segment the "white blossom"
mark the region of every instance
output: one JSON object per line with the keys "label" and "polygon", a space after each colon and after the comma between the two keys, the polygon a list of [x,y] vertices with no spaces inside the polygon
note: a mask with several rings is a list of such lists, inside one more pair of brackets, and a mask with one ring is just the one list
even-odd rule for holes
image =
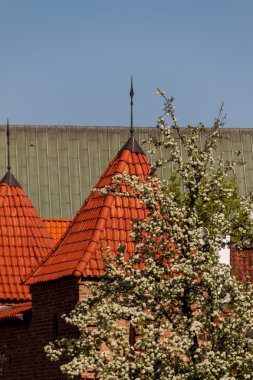
{"label": "white blossom", "polygon": [[[150,138],[153,153],[160,145],[167,149],[167,157],[156,162],[153,166],[151,175],[143,183],[138,177],[125,174],[115,176],[112,186],[99,191],[127,197],[138,197],[147,209],[146,219],[133,221],[131,236],[135,244],[135,254],[125,261],[125,247],[120,245],[118,254],[113,258],[108,248],[105,263],[105,274],[99,283],[90,285],[91,294],[88,299],[81,301],[69,315],[64,317],[67,322],[80,330],[80,338],[59,340],[46,346],[45,350],[50,360],[65,360],[60,370],[70,378],[92,371],[100,380],[239,380],[252,379],[253,367],[253,292],[251,283],[240,284],[230,274],[230,267],[219,262],[219,252],[225,236],[229,235],[243,246],[252,240],[252,222],[250,218],[251,203],[248,199],[238,198],[238,207],[232,210],[232,218],[228,211],[228,202],[234,198],[234,190],[226,186],[226,178],[234,169],[234,163],[224,162],[221,157],[214,161],[213,156],[222,122],[219,117],[215,119],[213,128],[208,131],[203,149],[199,144],[199,138],[205,131],[202,123],[196,127],[188,127],[189,137],[185,136],[177,125],[171,98],[167,99],[164,92],[158,90],[158,95],[163,97],[165,114],[171,118],[172,126],[168,126],[163,117],[158,119],[158,125],[161,135],[160,139]],[[158,167],[164,167],[172,161],[184,192],[179,194],[170,190],[171,182],[161,181],[153,174]],[[208,224],[209,234],[204,241],[200,240],[200,232]],[[134,336],[134,341],[129,340],[129,328]],[[184,150],[184,155],[187,159],[183,161],[180,145]],[[242,215],[246,224],[240,225]]]}

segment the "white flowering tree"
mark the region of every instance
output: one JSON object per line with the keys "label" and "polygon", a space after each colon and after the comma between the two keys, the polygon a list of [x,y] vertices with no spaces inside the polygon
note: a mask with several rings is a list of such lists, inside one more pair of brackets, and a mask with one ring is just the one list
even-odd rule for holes
{"label": "white flowering tree", "polygon": [[[183,191],[181,195],[175,195],[167,181],[159,181],[153,173],[143,184],[139,178],[126,175],[115,177],[115,188],[106,188],[106,192],[119,192],[122,181],[131,189],[129,196],[137,196],[147,207],[147,218],[134,222],[132,236],[135,246],[135,254],[125,261],[125,247],[121,246],[117,255],[113,258],[108,250],[105,262],[106,272],[98,283],[90,285],[90,298],[79,303],[64,320],[80,329],[79,339],[63,339],[49,344],[45,349],[50,360],[63,360],[65,364],[61,365],[61,371],[71,378],[92,372],[98,380],[220,380],[253,379],[253,291],[250,283],[240,284],[229,274],[229,267],[219,262],[219,253],[224,237],[229,234],[243,245],[250,243],[252,232],[249,201],[240,198],[228,185],[227,179],[234,168],[234,163],[213,159],[213,154],[220,132],[222,122],[220,113],[212,128],[206,131],[203,126],[189,127],[186,136],[177,124],[172,103],[173,99],[168,99],[162,91],[157,91],[164,99],[165,113],[173,123],[169,127],[162,116],[158,121],[160,139],[151,138],[153,153],[159,145],[167,149],[167,157],[156,162],[152,172],[172,161]],[[206,137],[204,146],[200,148],[199,137],[204,132]],[[231,207],[231,201],[236,197],[236,207]],[[206,226],[209,231],[208,237],[203,232]],[[185,162],[180,151],[183,146]]]}

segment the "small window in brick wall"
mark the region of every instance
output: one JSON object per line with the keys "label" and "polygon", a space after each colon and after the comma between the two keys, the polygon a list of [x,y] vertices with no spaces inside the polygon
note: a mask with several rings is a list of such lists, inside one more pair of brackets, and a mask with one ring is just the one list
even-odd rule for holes
{"label": "small window in brick wall", "polygon": [[53,317],[53,340],[54,340],[58,339],[59,333],[59,319],[57,313],[55,313]]}

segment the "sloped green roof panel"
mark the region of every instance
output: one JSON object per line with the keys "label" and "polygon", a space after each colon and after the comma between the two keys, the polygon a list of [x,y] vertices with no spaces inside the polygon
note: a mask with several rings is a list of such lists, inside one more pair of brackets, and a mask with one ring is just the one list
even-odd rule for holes
{"label": "sloped green roof panel", "polygon": [[[121,127],[47,126],[24,126],[16,125],[10,127],[11,134],[10,153],[12,172],[24,189],[41,216],[45,218],[69,218],[73,217],[105,169],[129,137],[129,127]],[[224,159],[230,160],[236,157],[236,151],[242,150],[242,159],[246,162],[245,166],[241,166],[236,169],[236,174],[241,194],[247,194],[253,190],[253,131],[249,129],[241,129],[222,129],[222,138],[219,142],[217,151],[215,155],[219,156],[223,154]],[[6,127],[2,125],[0,129],[0,177],[4,176],[7,164],[6,159],[7,155],[6,148]],[[159,133],[155,128],[144,128],[138,127],[135,134],[140,143],[150,135]],[[159,174],[162,178],[169,178],[174,168],[170,165],[167,170],[163,169]],[[166,151],[158,150],[155,156],[149,157],[152,163],[156,157],[166,156]],[[150,147],[148,143],[143,146],[145,152],[149,151]],[[204,137],[200,143],[204,145]]]}

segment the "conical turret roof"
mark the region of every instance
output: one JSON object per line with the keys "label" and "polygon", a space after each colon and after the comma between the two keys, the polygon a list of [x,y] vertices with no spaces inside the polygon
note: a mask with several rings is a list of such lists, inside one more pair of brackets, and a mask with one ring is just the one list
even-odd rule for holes
{"label": "conical turret roof", "polygon": [[[130,255],[134,250],[134,246],[130,237],[131,223],[134,219],[140,219],[145,217],[145,207],[135,198],[130,198],[109,194],[103,194],[99,192],[92,192],[86,200],[70,225],[62,239],[45,260],[26,280],[26,284],[32,284],[47,281],[55,280],[61,277],[76,275],[75,276],[93,277],[102,275],[104,271],[103,264],[101,257],[101,242],[103,247],[109,246],[113,252],[117,252],[119,244],[123,244],[127,247],[127,251]],[[131,136],[127,142],[112,161],[94,188],[100,189],[107,185],[112,185],[112,179],[115,175],[125,172],[131,175],[139,176],[144,181],[150,170],[150,162],[133,136]]]}
{"label": "conical turret roof", "polygon": [[30,291],[28,286],[21,284],[29,272],[47,255],[54,245],[54,240],[50,237],[49,232],[34,208],[24,191],[10,171],[9,169],[0,182],[0,302],[7,302],[26,301],[31,299]]}

